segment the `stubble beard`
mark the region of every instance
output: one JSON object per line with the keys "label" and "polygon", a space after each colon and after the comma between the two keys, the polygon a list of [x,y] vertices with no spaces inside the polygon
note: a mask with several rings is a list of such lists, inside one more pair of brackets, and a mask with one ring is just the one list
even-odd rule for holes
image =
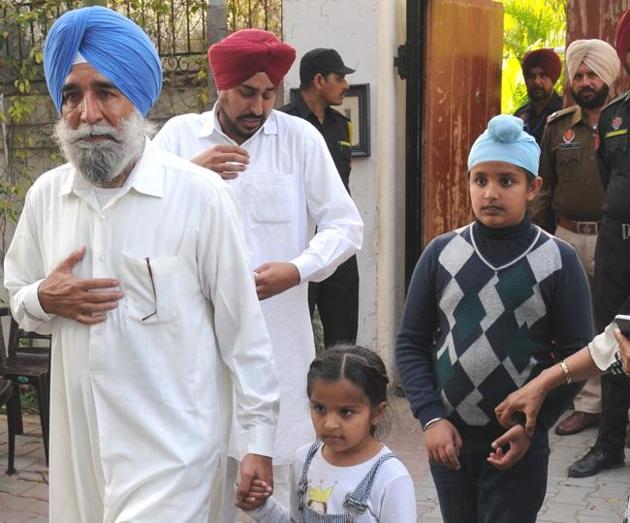
{"label": "stubble beard", "polygon": [[544,89],[540,88],[537,88],[533,89],[528,92],[529,96],[532,100],[539,101],[543,101],[548,99],[551,98],[552,92],[553,91],[545,91]]}
{"label": "stubble beard", "polygon": [[[72,129],[68,123],[62,119],[57,123],[55,130],[56,137],[65,157],[90,184],[100,187],[108,187],[112,181],[135,163],[141,155],[145,144],[145,136],[152,135],[153,127],[138,111],[134,110],[129,117],[122,121],[118,127],[102,124],[91,125],[83,124],[76,129]],[[97,141],[86,140],[91,136],[105,136]]]}

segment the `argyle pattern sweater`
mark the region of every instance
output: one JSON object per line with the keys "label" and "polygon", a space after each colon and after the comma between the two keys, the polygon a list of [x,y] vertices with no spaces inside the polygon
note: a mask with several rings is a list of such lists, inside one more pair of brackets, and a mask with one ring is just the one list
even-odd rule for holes
{"label": "argyle pattern sweater", "polygon": [[[396,347],[397,362],[403,385],[414,413],[423,425],[434,418],[447,418],[458,427],[497,426],[494,409],[506,396],[548,367],[585,346],[592,338],[593,332],[589,289],[585,273],[572,247],[526,220],[519,225],[504,229],[490,229],[477,222],[438,237],[424,250],[412,277]],[[547,431],[568,405],[580,385],[562,386],[547,397],[539,415],[538,424]]]}

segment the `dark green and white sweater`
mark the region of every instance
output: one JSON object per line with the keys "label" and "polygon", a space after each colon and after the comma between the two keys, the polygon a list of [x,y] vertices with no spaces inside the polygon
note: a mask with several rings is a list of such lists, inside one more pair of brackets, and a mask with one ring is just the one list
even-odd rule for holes
{"label": "dark green and white sweater", "polygon": [[[503,229],[489,229],[478,222],[437,237],[425,249],[414,271],[396,344],[396,357],[403,385],[414,413],[423,425],[435,418],[447,418],[458,427],[497,427],[493,409],[509,394],[550,366],[583,347],[592,339],[593,333],[589,288],[584,271],[573,248],[564,242],[546,233],[526,219],[517,226]],[[562,386],[548,396],[538,417],[538,424],[547,431],[552,426],[578,390],[580,385]]]}

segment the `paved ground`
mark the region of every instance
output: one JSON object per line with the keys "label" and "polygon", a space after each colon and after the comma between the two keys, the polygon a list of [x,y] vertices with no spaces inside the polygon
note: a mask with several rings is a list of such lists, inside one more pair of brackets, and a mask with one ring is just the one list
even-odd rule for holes
{"label": "paved ground", "polygon": [[[594,477],[581,479],[570,479],[566,477],[566,468],[577,458],[584,454],[595,439],[596,433],[594,429],[590,429],[583,434],[561,438],[553,435],[547,496],[539,517],[538,522],[605,523],[621,522],[630,488],[630,452],[626,451],[627,467],[604,472]],[[0,422],[0,523],[47,522],[48,477],[40,438],[38,417],[30,416],[25,418],[26,436],[17,436],[17,453],[16,466],[18,473],[13,476],[6,476],[7,449],[6,418],[2,415]],[[422,442],[422,434],[417,424],[410,414],[405,399],[393,398],[392,403],[393,411],[390,435],[386,440],[388,444],[404,461],[415,480],[419,522],[436,523],[442,521]]]}
{"label": "paved ground", "polygon": [[[626,467],[603,472],[593,477],[580,479],[571,479],[567,477],[567,467],[585,453],[594,442],[596,437],[596,429],[589,429],[580,434],[567,437],[559,437],[551,432],[550,436],[551,450],[547,493],[545,502],[539,514],[538,522],[601,523],[621,523],[630,491],[630,450],[626,448]],[[395,423],[387,442],[406,464],[415,481],[418,512],[418,521],[429,523],[442,522],[435,489],[429,470],[421,432],[418,425],[409,413],[406,399],[394,398],[393,405]]]}

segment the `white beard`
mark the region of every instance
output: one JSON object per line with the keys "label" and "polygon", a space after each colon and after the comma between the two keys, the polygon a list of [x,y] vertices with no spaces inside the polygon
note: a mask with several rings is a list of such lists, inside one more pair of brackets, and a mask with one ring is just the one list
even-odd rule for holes
{"label": "white beard", "polygon": [[[136,109],[116,127],[111,126],[105,123],[93,125],[82,124],[76,129],[72,129],[68,123],[63,119],[58,122],[55,130],[57,140],[67,160],[72,163],[81,175],[91,184],[101,187],[106,187],[118,176],[134,163],[141,156],[145,143],[145,136],[152,133],[153,127]],[[101,139],[96,141],[85,140],[91,136],[105,136]]]}

